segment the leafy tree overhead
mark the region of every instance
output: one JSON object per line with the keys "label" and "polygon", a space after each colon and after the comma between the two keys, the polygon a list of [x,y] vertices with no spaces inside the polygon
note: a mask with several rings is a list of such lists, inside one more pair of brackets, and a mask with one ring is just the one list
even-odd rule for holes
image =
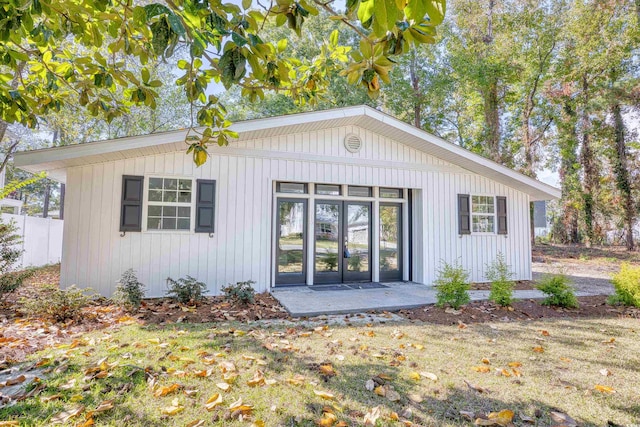
{"label": "leafy tree overhead", "polygon": [[[198,166],[206,161],[208,144],[213,142],[223,145],[235,134],[230,131],[225,109],[218,98],[206,91],[212,82],[221,82],[226,88],[241,87],[242,95],[255,99],[262,98],[268,90],[282,93],[301,103],[313,103],[325,89],[330,77],[342,69],[351,84],[364,86],[372,98],[378,95],[381,81],[388,82],[393,59],[411,46],[434,43],[435,28],[444,18],[446,0],[348,0],[345,13],[338,12],[331,3],[320,0],[280,0],[256,7],[250,0],[243,0],[242,6],[215,0],[171,0],[143,5],[115,0],[62,0],[54,2],[35,0],[17,0],[3,3],[0,13],[0,119],[5,123],[0,129],[0,141],[8,123],[20,123],[33,127],[41,117],[60,110],[67,104],[78,103],[94,115],[99,115],[110,121],[124,114],[131,105],[143,104],[155,108],[157,101],[156,89],[163,84],[153,77],[149,64],[161,58],[171,61],[177,49],[185,45],[188,50],[187,58],[176,60],[182,73],[174,82],[183,88],[195,114],[197,125],[205,126],[205,131],[192,134],[190,149]],[[315,57],[307,59],[287,56],[287,38],[267,39],[262,32],[268,21],[288,28],[300,37],[305,30],[304,23],[311,16],[318,14],[320,9],[352,30],[360,41],[356,50],[340,45],[337,31],[332,32]],[[132,72],[126,65],[133,59],[142,65],[139,72]]]}

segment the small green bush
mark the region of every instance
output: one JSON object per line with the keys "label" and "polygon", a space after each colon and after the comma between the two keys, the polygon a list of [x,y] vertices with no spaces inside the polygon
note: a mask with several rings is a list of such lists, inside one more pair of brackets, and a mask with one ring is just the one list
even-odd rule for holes
{"label": "small green bush", "polygon": [[208,287],[203,282],[199,282],[194,278],[188,275],[186,277],[175,280],[171,278],[167,278],[168,291],[165,294],[183,304],[194,303],[204,298],[203,292],[204,293]]}
{"label": "small green bush", "polygon": [[0,298],[6,293],[11,293],[21,286],[23,281],[34,274],[34,270],[30,270],[16,271],[14,268],[24,251],[20,246],[22,241],[14,221],[5,222],[0,219]]}
{"label": "small green bush", "polygon": [[513,291],[515,284],[512,280],[513,274],[510,267],[506,262],[503,254],[499,253],[494,261],[487,265],[486,277],[491,283],[491,289],[489,299],[499,305],[504,306],[510,306],[513,301]]}
{"label": "small green bush", "polygon": [[545,277],[538,285],[536,288],[548,296],[542,301],[542,305],[554,306],[568,308],[576,308],[579,306],[578,301],[575,295],[574,289],[571,285],[567,276],[563,274],[556,274]]}
{"label": "small green bush", "polygon": [[81,316],[82,308],[88,305],[91,300],[90,289],[80,289],[73,285],[66,289],[61,289],[56,285],[44,285],[41,289],[42,295],[37,298],[22,298],[20,301],[21,311],[29,316],[49,318],[57,322],[63,322],[69,320],[80,320]]}
{"label": "small green bush", "polygon": [[434,283],[437,290],[437,306],[442,307],[447,304],[456,309],[470,301],[469,291],[470,287],[468,280],[468,273],[458,264],[453,265],[443,262],[441,267],[438,271],[438,276]]}
{"label": "small green bush", "polygon": [[621,266],[620,271],[612,276],[612,280],[615,290],[615,294],[610,296],[608,302],[612,304],[621,304],[631,306],[640,307],[640,267],[634,267],[627,263],[623,263]]}
{"label": "small green bush", "polygon": [[238,282],[235,284],[230,284],[222,289],[225,295],[225,299],[232,301],[237,301],[243,304],[253,303],[255,299],[255,290],[252,285],[255,284],[255,281],[249,280],[250,281]]}
{"label": "small green bush", "polygon": [[112,299],[115,303],[122,306],[129,311],[135,311],[140,307],[145,291],[145,286],[141,283],[139,281],[133,269],[127,269],[122,275],[117,284],[116,290]]}

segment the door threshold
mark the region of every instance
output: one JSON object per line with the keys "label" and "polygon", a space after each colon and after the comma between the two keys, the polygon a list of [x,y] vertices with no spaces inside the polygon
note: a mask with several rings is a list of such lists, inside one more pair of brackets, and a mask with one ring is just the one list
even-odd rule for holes
{"label": "door threshold", "polygon": [[314,285],[308,286],[309,289],[316,291],[328,291],[351,290],[358,290],[375,289],[388,288],[388,286],[380,283],[372,282],[365,282],[363,283],[350,283],[336,284]]}

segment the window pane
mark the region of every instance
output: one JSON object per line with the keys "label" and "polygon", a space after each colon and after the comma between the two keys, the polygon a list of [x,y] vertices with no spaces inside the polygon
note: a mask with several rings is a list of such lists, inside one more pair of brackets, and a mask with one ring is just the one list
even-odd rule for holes
{"label": "window pane", "polygon": [[161,214],[162,210],[161,206],[150,205],[148,208],[148,216],[152,216],[159,217],[163,214]]}
{"label": "window pane", "polygon": [[316,194],[325,195],[340,195],[341,193],[341,187],[338,185],[334,185],[318,184],[314,187],[316,188]]}
{"label": "window pane", "polygon": [[162,221],[162,229],[176,229],[176,219],[174,218],[163,218]]}
{"label": "window pane", "polygon": [[379,196],[382,198],[402,198],[402,190],[400,189],[388,188],[380,188],[379,192]]}
{"label": "window pane", "polygon": [[164,181],[164,189],[167,190],[167,189],[172,190],[176,190],[177,188],[177,179],[171,179],[165,178]]}
{"label": "window pane", "polygon": [[348,186],[348,194],[349,196],[360,197],[371,197],[372,195],[372,188],[370,187]]}
{"label": "window pane", "polygon": [[165,217],[176,217],[176,207],[174,206],[164,206],[163,208],[163,212],[162,216]]}
{"label": "window pane", "polygon": [[161,189],[163,180],[162,178],[150,178],[149,181],[149,189]]}
{"label": "window pane", "polygon": [[175,191],[166,191],[165,189],[163,199],[164,202],[176,202],[177,200],[177,192]]}
{"label": "window pane", "polygon": [[277,191],[284,193],[307,194],[307,184],[301,183],[293,183],[279,182],[277,185]]}
{"label": "window pane", "polygon": [[155,218],[149,217],[147,223],[147,228],[150,229],[160,229],[161,218]]}
{"label": "window pane", "polygon": [[494,232],[494,215],[473,215],[472,224],[472,231],[475,232],[486,233],[490,233]]}
{"label": "window pane", "polygon": [[183,203],[190,203],[191,201],[191,192],[185,191],[180,191],[178,194],[178,202]]}
{"label": "window pane", "polygon": [[190,220],[187,218],[179,218],[177,221],[177,229],[182,230],[189,230],[190,228]]}
{"label": "window pane", "polygon": [[189,218],[190,216],[190,207],[178,207],[178,217],[185,218]]}
{"label": "window pane", "polygon": [[162,191],[160,190],[149,190],[149,201],[162,201]]}
{"label": "window pane", "polygon": [[179,189],[182,190],[186,190],[190,191],[191,189],[192,181],[190,180],[179,180]]}

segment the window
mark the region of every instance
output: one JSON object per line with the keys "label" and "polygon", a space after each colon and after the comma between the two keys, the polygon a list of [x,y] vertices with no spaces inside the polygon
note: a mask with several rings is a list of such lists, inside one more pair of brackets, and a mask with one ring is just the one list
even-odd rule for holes
{"label": "window", "polygon": [[279,182],[278,181],[276,191],[282,193],[305,194],[307,193],[307,184],[303,183]]}
{"label": "window", "polygon": [[348,189],[348,196],[357,197],[372,197],[372,188],[370,187],[353,186],[349,186]]}
{"label": "window", "polygon": [[337,196],[341,195],[341,187],[342,186],[338,185],[318,184],[315,186],[316,192],[315,190],[316,194],[321,195],[326,195]]}
{"label": "window", "polygon": [[379,191],[379,197],[382,198],[401,198],[403,197],[402,190],[403,189],[391,188],[380,188]]}
{"label": "window", "polygon": [[495,233],[495,200],[493,196],[478,196],[474,195],[472,198],[471,220],[472,218],[472,232],[477,233]]}
{"label": "window", "polygon": [[190,230],[191,226],[192,184],[192,179],[162,178],[149,178],[148,192],[147,225],[147,230]]}

